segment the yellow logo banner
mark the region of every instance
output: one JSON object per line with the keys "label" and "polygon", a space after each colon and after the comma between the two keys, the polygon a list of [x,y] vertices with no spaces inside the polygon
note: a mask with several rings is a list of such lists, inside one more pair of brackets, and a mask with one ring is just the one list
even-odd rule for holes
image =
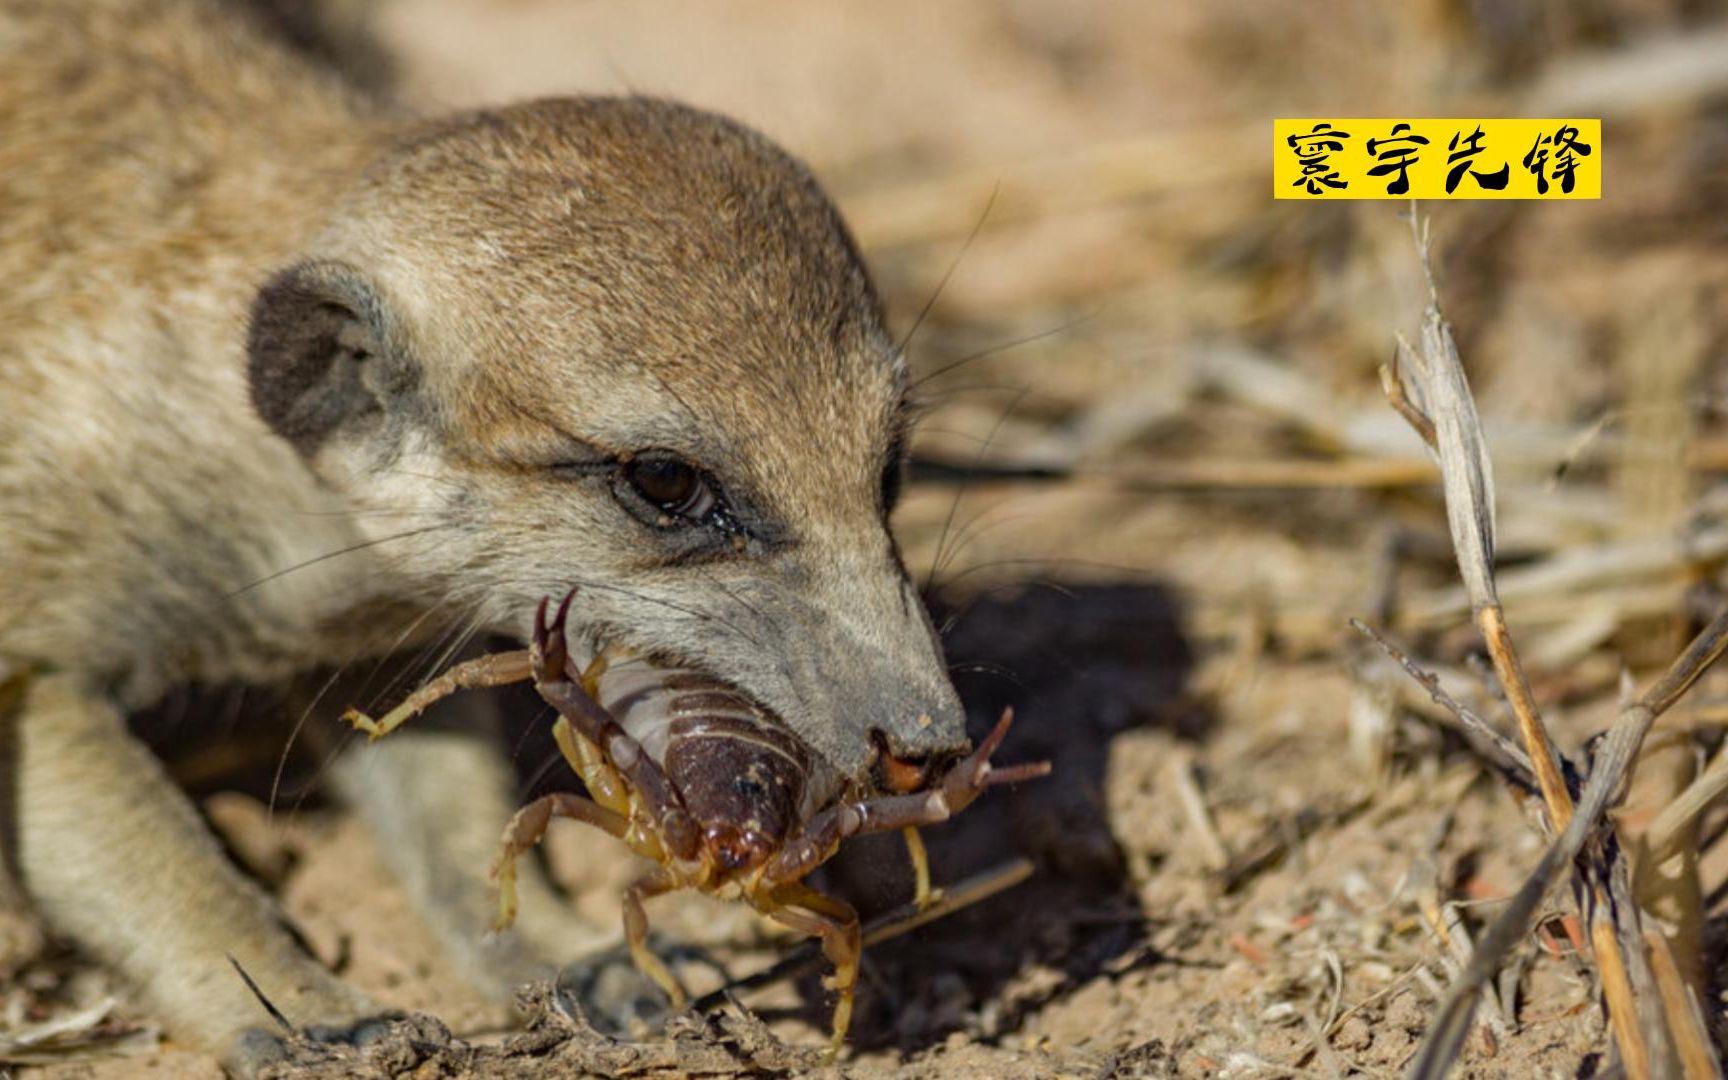
{"label": "yellow logo banner", "polygon": [[1274,190],[1277,199],[1600,199],[1603,156],[1600,119],[1325,119],[1275,119],[1274,124]]}

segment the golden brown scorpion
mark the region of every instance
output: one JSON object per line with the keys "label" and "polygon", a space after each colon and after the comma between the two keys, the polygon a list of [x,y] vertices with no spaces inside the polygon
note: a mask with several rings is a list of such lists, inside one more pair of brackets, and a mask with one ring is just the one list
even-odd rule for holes
{"label": "golden brown scorpion", "polygon": [[682,1008],[685,990],[647,944],[646,899],[689,887],[726,900],[742,899],[776,922],[819,938],[834,973],[824,984],[837,993],[830,1054],[838,1050],[849,1027],[861,949],[858,914],[848,903],[810,888],[802,881],[853,835],[902,829],[916,871],[920,903],[930,898],[928,866],[915,828],[943,821],[972,803],[986,788],[1047,775],[1048,761],[998,768],[989,759],[1008,731],[1013,714],[1006,711],[985,740],[933,782],[928,768],[887,758],[883,772],[892,793],[843,798],[841,779],[748,698],[721,681],[692,672],[656,673],[651,684],[634,691],[635,705],[658,693],[662,698],[647,709],[625,705],[619,718],[601,704],[600,683],[613,657],[605,650],[579,671],[568,654],[564,627],[574,589],[547,621],[548,600],[540,602],[531,648],[483,656],[451,668],[377,721],[351,710],[345,718],[374,739],[383,736],[437,700],[458,690],[532,680],[540,696],[557,711],[553,735],[563,756],[582,779],[588,794],[551,793],[522,807],[507,825],[493,873],[499,888],[498,928],[508,927],[515,917],[514,861],[540,840],[554,816],[585,822],[620,838],[635,852],[659,865],[626,890],[623,903],[624,932],[635,963]]}

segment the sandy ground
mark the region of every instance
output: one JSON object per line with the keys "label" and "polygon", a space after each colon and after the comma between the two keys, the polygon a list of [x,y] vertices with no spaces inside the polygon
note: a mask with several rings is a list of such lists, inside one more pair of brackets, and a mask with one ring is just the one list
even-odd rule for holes
{"label": "sandy ground", "polygon": [[[1438,492],[1419,445],[1382,403],[1374,371],[1421,312],[1420,272],[1396,205],[1276,205],[1268,195],[1273,115],[1603,115],[1609,127],[1607,198],[1593,205],[1436,206],[1437,267],[1502,470],[1502,554],[1514,568],[1643,538],[1694,535],[1718,513],[1724,218],[1728,33],[1714,5],[1642,2],[1565,5],[971,2],[388,0],[378,26],[406,98],[430,109],[569,91],[665,93],[745,118],[811,161],[853,222],[901,330],[931,304],[910,345],[924,414],[914,450],[926,462],[997,469],[983,479],[924,468],[897,519],[913,566],[928,577],[976,732],[1012,703],[1021,719],[1004,759],[1052,758],[1052,779],[992,796],[930,839],[939,881],[958,881],[1022,856],[1038,867],[1026,885],[869,951],[852,1052],[831,1075],[879,1077],[1395,1076],[1411,1057],[1456,960],[1429,916],[1451,904],[1474,933],[1537,858],[1544,842],[1516,798],[1347,630],[1351,614],[1387,621],[1497,718],[1452,581]],[[814,1071],[827,1008],[814,978],[775,983],[670,1040],[623,1048],[583,1029],[555,999],[531,1002],[532,1031],[452,978],[383,871],[363,824],[314,799],[269,811],[252,785],[212,780],[196,760],[182,763],[238,857],[269,883],[318,955],[389,1003],[435,1014],[467,1044],[430,1025],[363,1060],[306,1061],[296,1075],[793,1075]],[[1610,719],[1621,662],[1641,676],[1672,654],[1720,558],[1687,556],[1508,593],[1508,607],[1559,742],[1572,750]],[[1558,895],[1468,1045],[1461,1076],[1592,1076],[1613,1061],[1593,969],[1568,936]],[[11,993],[14,1024],[120,996],[43,1076],[215,1076],[214,1063],[166,1044],[99,971],[55,955]],[[657,931],[736,976],[765,967],[795,943],[739,908],[681,896],[655,902]],[[547,854],[579,917],[609,924],[633,867],[605,838],[556,829]],[[847,854],[827,880],[874,910],[901,902],[909,882],[897,847],[873,842]],[[1674,728],[1689,753],[1719,738],[1721,687],[1708,680]],[[1716,971],[1720,922],[1709,922],[1694,959]],[[1721,852],[1705,852],[1703,889],[1722,883]],[[1707,982],[1706,1013],[1720,1027],[1722,984]]]}

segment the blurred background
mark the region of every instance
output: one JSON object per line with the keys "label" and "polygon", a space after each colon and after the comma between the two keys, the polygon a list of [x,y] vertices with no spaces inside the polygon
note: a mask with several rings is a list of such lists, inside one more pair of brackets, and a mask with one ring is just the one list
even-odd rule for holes
{"label": "blurred background", "polygon": [[[1416,689],[1347,630],[1353,614],[1387,626],[1487,716],[1501,718],[1455,578],[1434,465],[1381,395],[1378,369],[1417,326],[1427,295],[1404,204],[1274,202],[1271,187],[1273,117],[1602,117],[1604,198],[1598,202],[1430,204],[1435,276],[1485,419],[1500,487],[1502,590],[1514,634],[1562,750],[1575,751],[1613,716],[1623,666],[1639,677],[1664,664],[1722,599],[1727,467],[1728,9],[1704,0],[1472,0],[1168,3],[1097,0],[747,0],[336,0],[311,9],[281,1],[277,16],[364,81],[426,112],[551,94],[636,92],[674,97],[743,119],[809,162],[854,228],[912,360],[919,412],[912,488],[895,522],[937,612],[976,724],[1016,703],[1018,755],[1052,755],[1057,776],[932,839],[940,881],[1024,854],[1042,873],[1008,897],[869,954],[857,1075],[1393,1075],[1408,1058],[1469,937],[1540,854],[1542,836]],[[356,930],[355,895],[381,895],[345,822],[307,814],[289,838],[256,839],[255,806],[217,797],[237,847],[294,849],[277,885],[314,946],[395,1001],[465,1015],[410,937]],[[1593,979],[1555,908],[1525,945],[1465,1057],[1467,1075],[1592,1075],[1611,1058]],[[1723,814],[1708,814],[1672,920],[1711,1022],[1721,1029]],[[1728,685],[1709,679],[1661,729],[1622,821],[1634,833],[1720,743]],[[771,945],[748,913],[666,901],[665,933],[739,951]],[[606,842],[560,831],[551,862],[594,918],[616,918],[616,882],[595,877]],[[892,850],[838,871],[856,895],[898,896]],[[820,992],[749,998],[821,1022]],[[1438,934],[1430,916],[1444,907],[1463,929]]]}
{"label": "blurred background", "polygon": [[[1182,586],[1193,630],[1210,640],[1245,612],[1264,611],[1295,644],[1330,641],[1339,611],[1360,599],[1363,543],[1385,519],[1429,505],[1420,448],[1380,402],[1375,371],[1419,315],[1423,292],[1401,204],[1287,204],[1270,200],[1270,120],[1275,116],[1602,116],[1608,128],[1603,201],[1583,205],[1454,203],[1432,207],[1438,276],[1507,483],[1533,481],[1503,508],[1509,554],[1668,526],[1721,463],[1714,430],[1728,153],[1728,21],[1713,4],[1668,1],[1150,4],[1106,0],[839,4],[536,0],[355,0],[371,17],[395,87],[415,108],[439,109],[565,92],[640,92],[679,98],[742,118],[805,157],[834,194],[861,241],[903,334],[925,313],[910,344],[924,416],[915,450],[939,461],[1071,471],[1073,483],[970,482],[950,524],[954,483],[922,486],[899,520],[917,563],[971,586],[1026,579],[1035,565],[1069,578],[1113,577],[1124,568]],[[1601,474],[1628,470],[1629,440],[1695,441],[1685,491],[1645,491],[1634,515],[1594,499]],[[1636,469],[1608,484],[1629,498],[1649,478]]]}

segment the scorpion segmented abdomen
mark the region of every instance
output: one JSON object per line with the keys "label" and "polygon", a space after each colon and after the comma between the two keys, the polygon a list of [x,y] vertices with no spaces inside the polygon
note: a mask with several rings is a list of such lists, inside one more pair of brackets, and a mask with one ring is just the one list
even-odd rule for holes
{"label": "scorpion segmented abdomen", "polygon": [[665,761],[666,771],[717,857],[730,869],[761,863],[797,829],[809,773],[809,760],[801,745],[789,733],[733,709],[709,711],[716,705],[731,705],[742,700],[707,690],[685,696],[673,721]]}

